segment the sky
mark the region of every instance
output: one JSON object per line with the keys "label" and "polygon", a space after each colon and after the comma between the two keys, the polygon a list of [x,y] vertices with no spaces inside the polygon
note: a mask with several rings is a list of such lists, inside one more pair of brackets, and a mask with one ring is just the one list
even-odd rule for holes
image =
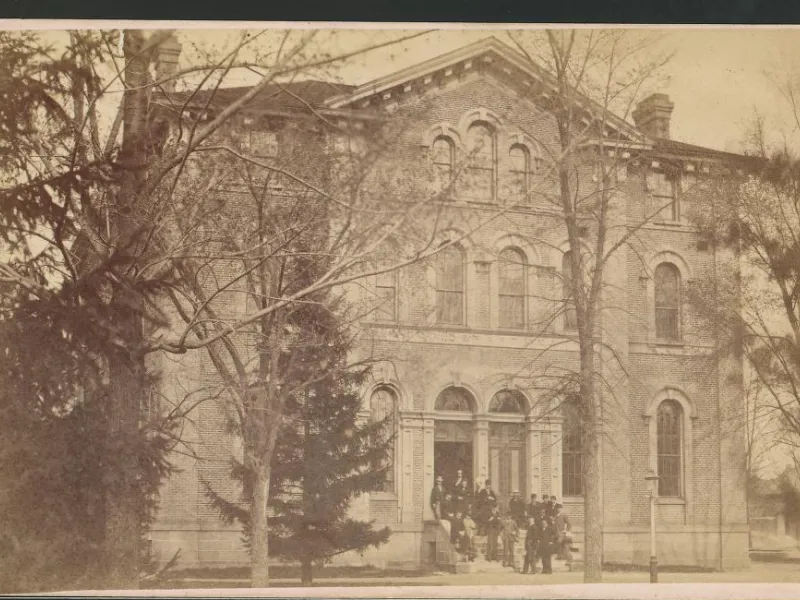
{"label": "sky", "polygon": [[[674,28],[631,28],[632,35],[652,35],[661,37],[654,50],[674,54],[663,70],[663,82],[648,91],[667,93],[676,106],[672,116],[672,138],[721,150],[739,150],[749,124],[757,113],[763,117],[771,131],[797,136],[793,113],[778,87],[786,81],[786,73],[800,72],[800,28],[767,28],[745,27],[735,28],[678,27]],[[473,27],[454,26],[435,30],[398,45],[372,51],[351,60],[339,70],[338,75],[344,83],[361,84],[490,36],[510,43],[508,30]],[[319,44],[329,52],[343,52],[410,33],[406,30],[381,28],[378,24],[355,30],[324,31]],[[197,42],[208,44],[230,35],[231,31],[185,30],[180,33],[188,47]]]}

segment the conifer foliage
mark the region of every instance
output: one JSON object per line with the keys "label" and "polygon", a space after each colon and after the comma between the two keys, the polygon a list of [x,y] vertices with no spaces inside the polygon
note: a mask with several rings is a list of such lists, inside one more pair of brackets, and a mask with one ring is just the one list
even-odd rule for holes
{"label": "conifer foliage", "polygon": [[[369,367],[347,367],[347,361],[351,343],[334,302],[325,307],[322,302],[304,304],[302,308],[293,312],[293,319],[302,322],[306,339],[313,334],[316,343],[299,345],[291,352],[295,376],[305,383],[287,401],[271,465],[269,506],[271,514],[269,536],[270,554],[287,561],[301,563],[303,584],[311,584],[314,565],[324,563],[336,555],[349,551],[361,551],[386,542],[391,534],[388,527],[377,529],[372,522],[361,521],[348,515],[353,500],[361,494],[381,490],[390,466],[389,455],[392,444],[392,415],[374,422],[365,413],[360,391],[369,373]],[[251,542],[249,505],[229,502],[209,488],[208,492],[225,521],[242,523],[246,544]],[[234,477],[243,480],[244,498],[249,496],[248,475],[239,462],[234,461]]]}

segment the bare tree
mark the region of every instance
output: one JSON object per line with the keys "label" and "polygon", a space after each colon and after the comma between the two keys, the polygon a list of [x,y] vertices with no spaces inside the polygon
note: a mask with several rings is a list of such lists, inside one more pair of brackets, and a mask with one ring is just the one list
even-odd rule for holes
{"label": "bare tree", "polygon": [[[15,289],[24,289],[33,297],[50,297],[54,288],[67,285],[90,290],[102,299],[95,327],[103,330],[113,350],[105,358],[111,382],[112,437],[138,428],[143,404],[148,395],[146,357],[156,351],[182,353],[225,337],[223,332],[202,341],[192,336],[199,314],[171,333],[172,321],[162,308],[168,290],[178,289],[186,234],[204,224],[214,208],[200,201],[184,207],[177,192],[188,178],[187,167],[192,157],[213,150],[213,138],[234,115],[268,87],[298,77],[314,78],[334,64],[378,46],[399,42],[402,36],[368,44],[345,54],[331,55],[318,46],[313,32],[242,33],[221,51],[201,57],[187,68],[178,68],[178,48],[171,31],[148,32],[129,29],[121,34],[98,32],[72,33],[56,44],[69,47],[64,59],[74,66],[50,92],[44,105],[59,109],[42,115],[38,130],[29,133],[41,143],[17,147],[16,164],[8,161],[5,175],[9,183],[3,193],[11,258],[0,263],[3,282]],[[138,583],[140,534],[133,497],[123,493],[107,499],[108,587],[134,588]],[[357,278],[341,266],[269,306],[230,326],[231,332],[267,316],[277,308],[340,281]],[[256,73],[256,83],[241,95],[207,108],[235,67],[249,69]],[[132,489],[139,474],[133,456],[118,477]],[[57,48],[42,57],[44,61],[56,62]],[[258,40],[266,41],[266,50],[253,51]],[[204,110],[193,100],[201,93]],[[55,125],[49,115],[56,114],[61,118]],[[116,116],[105,120],[109,107]],[[114,98],[123,98],[116,112]],[[179,81],[184,93],[174,91]]]}
{"label": "bare tree", "polygon": [[[556,292],[556,312],[545,313],[544,319],[552,322],[564,315],[573,320],[579,349],[579,364],[573,369],[550,374],[550,386],[557,396],[554,408],[569,397],[576,399],[575,411],[579,424],[584,505],[584,581],[593,582],[602,580],[602,523],[599,440],[609,425],[603,414],[613,414],[615,381],[626,376],[612,340],[613,323],[627,316],[619,294],[620,284],[609,280],[609,272],[621,251],[637,245],[640,230],[667,206],[656,206],[631,222],[625,214],[626,188],[624,173],[638,161],[645,140],[620,121],[629,116],[642,90],[656,78],[669,56],[649,51],[656,40],[619,31],[550,30],[538,36],[511,35],[516,46],[533,68],[544,67],[542,99],[554,116],[557,132],[554,140],[545,142],[551,174],[532,194],[551,225],[559,224],[568,244],[568,262],[561,281],[564,293]],[[554,240],[542,237],[543,244],[552,244]]]}

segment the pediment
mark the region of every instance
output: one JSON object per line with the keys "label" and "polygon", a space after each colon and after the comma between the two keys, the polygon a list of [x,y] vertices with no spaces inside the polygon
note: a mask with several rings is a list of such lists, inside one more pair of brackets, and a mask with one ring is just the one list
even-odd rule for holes
{"label": "pediment", "polygon": [[[514,90],[521,96],[530,99],[540,110],[549,111],[556,86],[555,78],[551,74],[496,38],[490,37],[440,56],[377,79],[327,99],[324,104],[331,109],[355,109],[359,110],[389,108],[413,94],[424,94],[429,90],[438,89],[450,82],[475,73],[492,78],[502,85]],[[647,138],[631,124],[619,117],[606,115],[605,122],[606,130],[605,134],[635,144],[649,145]],[[585,111],[584,121],[588,123],[592,117],[602,113],[602,107],[590,99],[584,97],[579,99],[579,107]]]}

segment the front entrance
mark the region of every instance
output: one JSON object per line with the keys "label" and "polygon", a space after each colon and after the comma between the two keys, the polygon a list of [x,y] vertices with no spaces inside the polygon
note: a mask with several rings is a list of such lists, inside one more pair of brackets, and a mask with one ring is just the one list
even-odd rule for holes
{"label": "front entrance", "polygon": [[443,476],[445,486],[448,490],[455,483],[457,470],[461,469],[465,478],[469,479],[470,485],[474,487],[473,476],[473,461],[472,424],[468,422],[446,421],[437,421],[435,425],[434,458],[434,471],[436,477]]}
{"label": "front entrance", "polygon": [[506,510],[513,491],[519,491],[524,500],[526,487],[525,470],[525,425],[521,423],[490,423],[489,430],[489,468],[490,478],[502,509]]}

